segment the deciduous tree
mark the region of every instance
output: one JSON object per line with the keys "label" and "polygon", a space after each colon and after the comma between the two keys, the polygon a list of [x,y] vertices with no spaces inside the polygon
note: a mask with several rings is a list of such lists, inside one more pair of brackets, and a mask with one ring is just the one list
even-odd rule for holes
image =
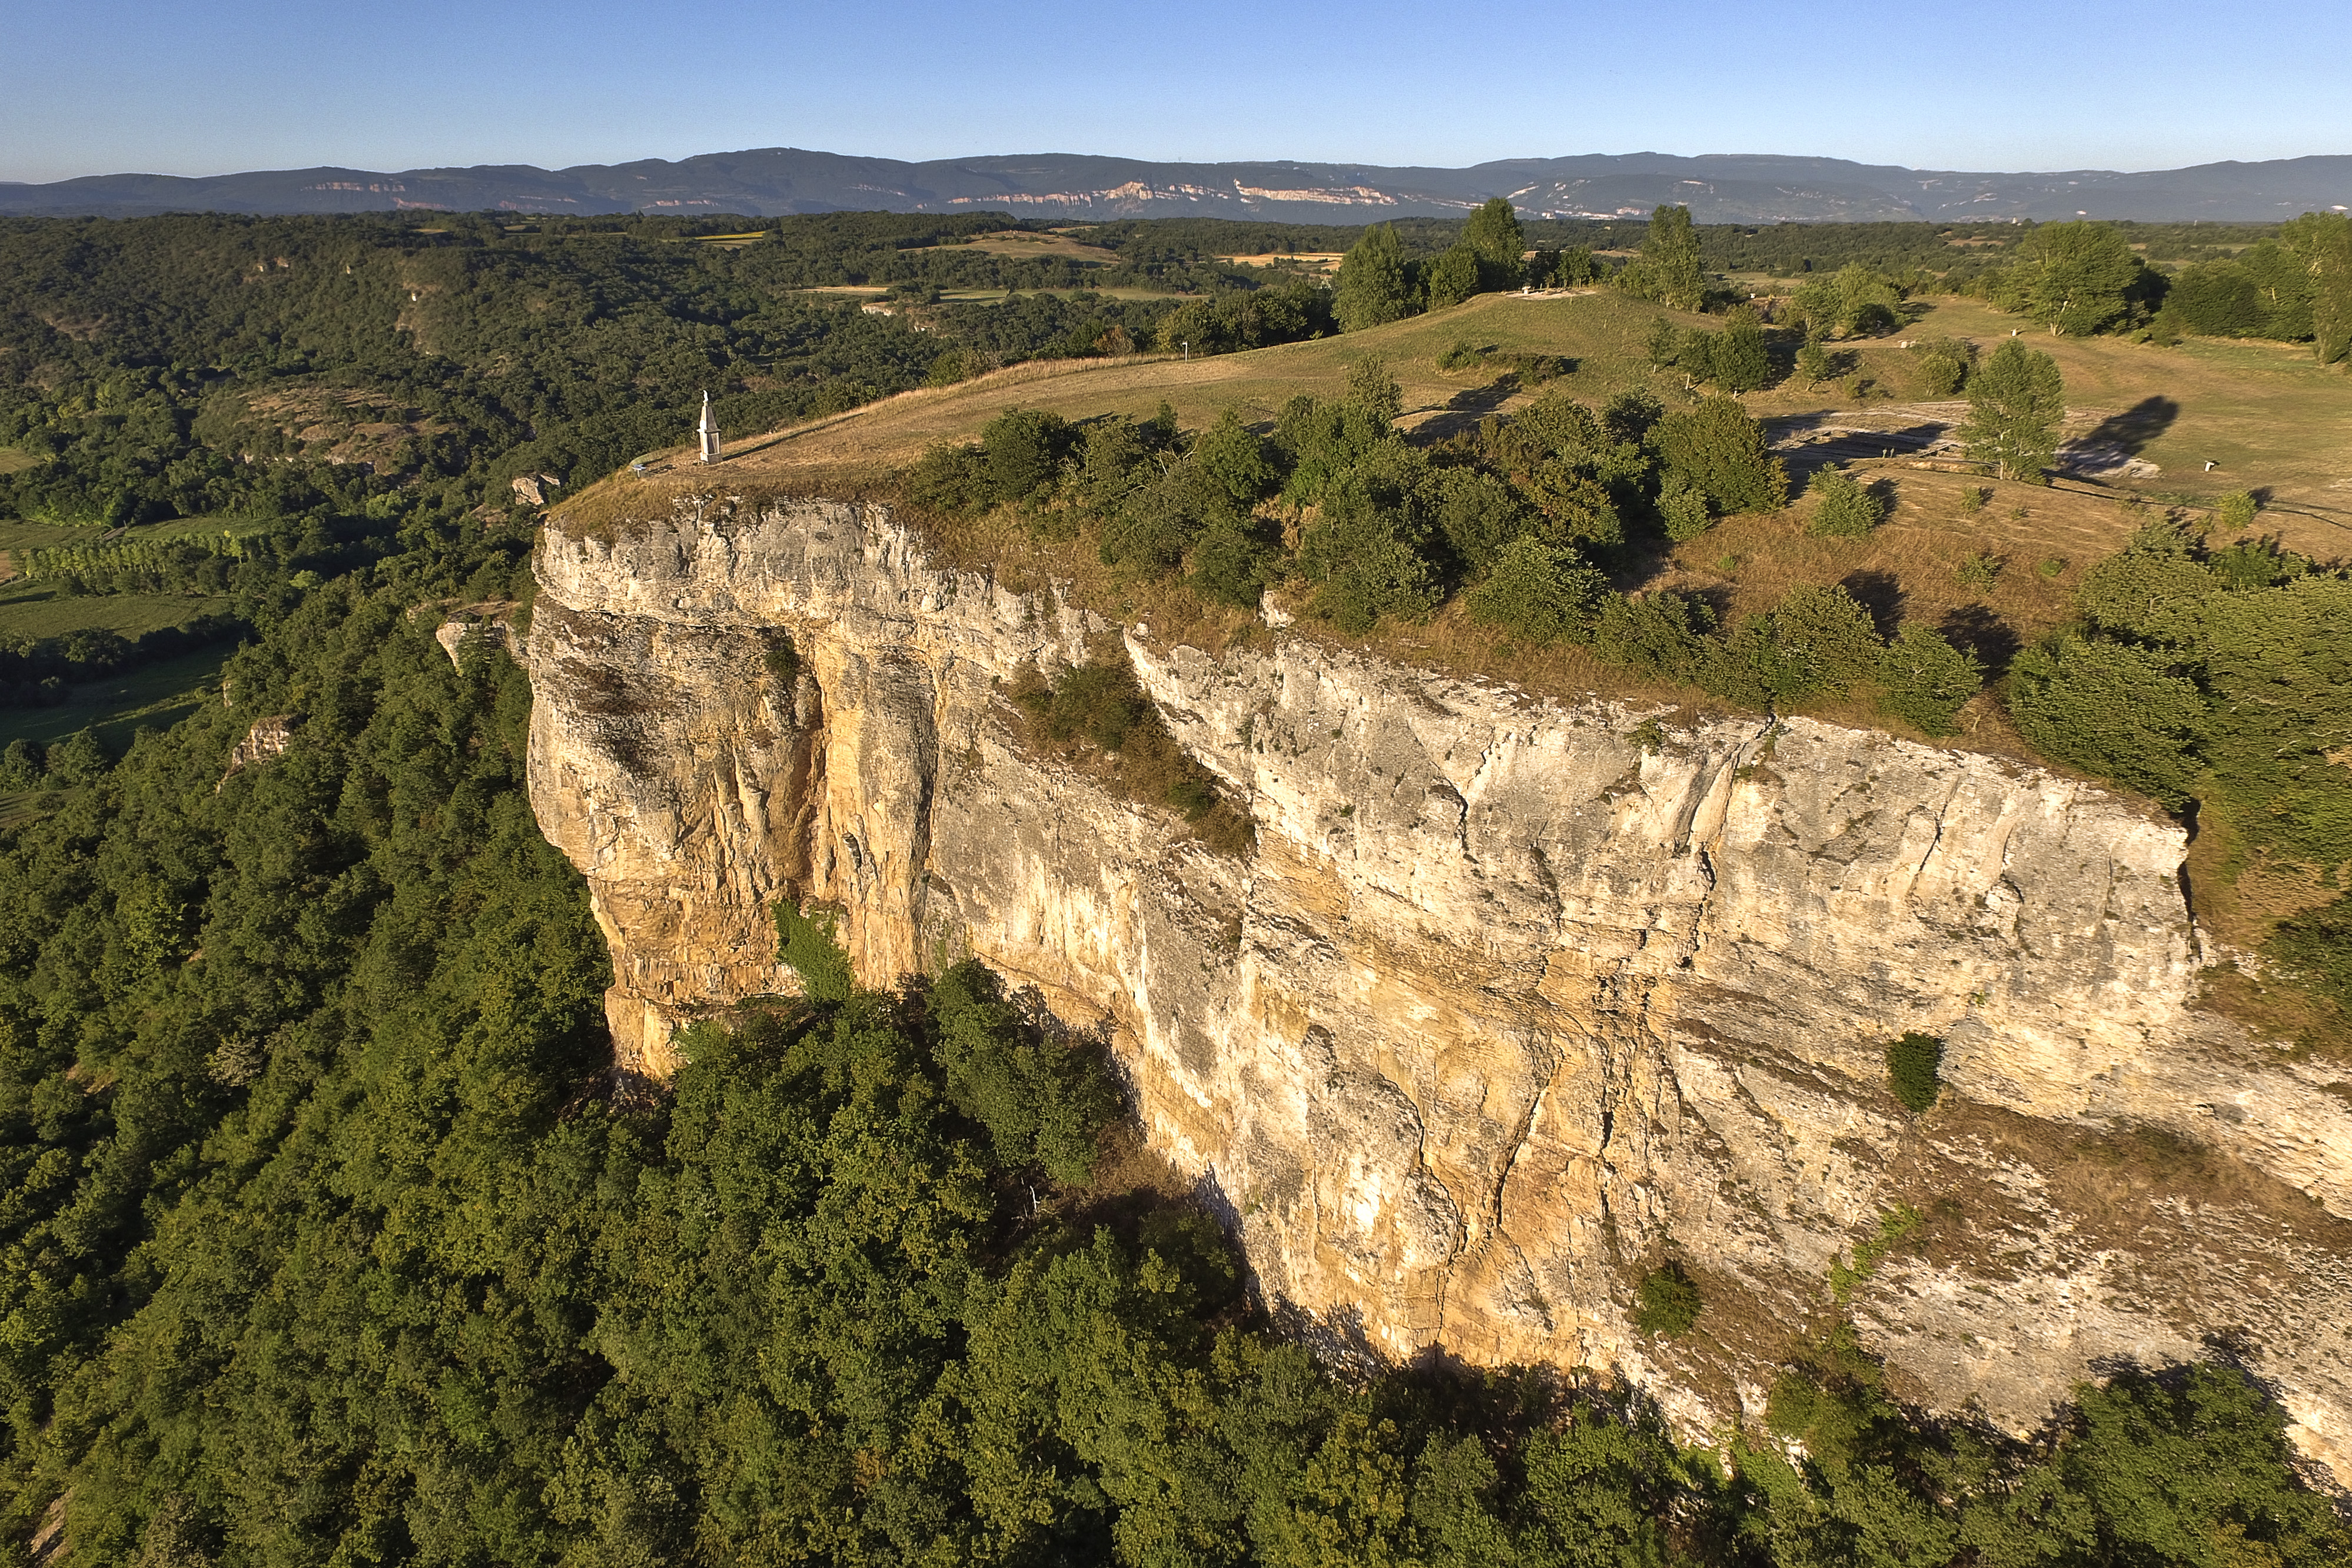
{"label": "deciduous tree", "polygon": [[1334,310],[1342,331],[1360,331],[1413,315],[1421,309],[1420,292],[1393,227],[1385,224],[1371,226],[1342,259],[1335,290]]}

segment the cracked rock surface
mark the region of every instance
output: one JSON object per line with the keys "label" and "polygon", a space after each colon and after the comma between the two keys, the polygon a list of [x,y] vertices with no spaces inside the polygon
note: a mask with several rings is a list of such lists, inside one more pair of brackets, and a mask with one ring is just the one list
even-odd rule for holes
{"label": "cracked rock surface", "polygon": [[[617,973],[607,1008],[623,1066],[661,1078],[682,1020],[791,987],[766,911],[778,897],[835,905],[860,978],[879,984],[969,951],[1072,1020],[1107,1025],[1148,1136],[1228,1219],[1267,1299],[1360,1352],[1613,1367],[1651,1386],[1686,1435],[1751,1416],[1791,1333],[1822,1312],[1849,1310],[1908,1397],[2025,1430],[2100,1366],[2192,1357],[2217,1333],[2284,1400],[2305,1453],[2352,1476],[2352,1092],[2341,1069],[2262,1044],[2189,1005],[2199,956],[2179,880],[2183,832],[2094,787],[2000,760],[1801,720],[1665,722],[1656,710],[1596,700],[1568,705],[1279,637],[1219,657],[929,563],[884,508],[815,501],[754,508],[713,496],[600,533],[550,523],[530,632],[532,801],[545,832],[585,873]],[[1204,850],[1176,819],[1025,750],[1003,687],[1024,663],[1076,662],[1119,640],[1180,742],[1255,816],[1258,846],[1238,859]],[[1693,1334],[1659,1342],[1630,1321],[1640,1276],[1672,1256],[1700,1283],[1706,1306]],[[1914,1119],[1886,1089],[1885,1042],[1909,1029],[1946,1039],[1944,1101]],[[1917,1216],[1876,1268],[1834,1298],[1830,1271],[1902,1213]]]}

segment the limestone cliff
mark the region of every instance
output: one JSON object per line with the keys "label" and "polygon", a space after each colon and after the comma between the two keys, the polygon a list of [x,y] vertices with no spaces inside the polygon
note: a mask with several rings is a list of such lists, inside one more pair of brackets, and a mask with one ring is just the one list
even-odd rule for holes
{"label": "limestone cliff", "polygon": [[[1923,1222],[1850,1296],[1848,1308],[1914,1397],[2024,1428],[2104,1360],[2185,1358],[2222,1332],[2284,1399],[2305,1450],[2352,1477],[2352,1094],[2336,1068],[2263,1047],[2189,1005],[2199,950],[2179,879],[2183,834],[2096,789],[2000,761],[1801,720],[1689,722],[1599,700],[1568,706],[1273,637],[1218,657],[927,563],[917,542],[878,508],[814,501],[759,509],[713,496],[604,533],[550,524],[530,634],[532,799],[546,832],[585,872],[615,961],[610,1019],[624,1065],[662,1076],[681,1019],[791,984],[775,964],[767,907],[778,896],[838,904],[860,975],[877,983],[971,951],[1076,1019],[1108,1021],[1148,1135],[1229,1217],[1268,1299],[1375,1352],[1616,1366],[1651,1384],[1691,1432],[1753,1413],[1791,1326],[1830,1303],[1831,1269],[1906,1204]],[[1119,638],[1181,742],[1246,801],[1261,829],[1247,858],[1208,853],[1167,813],[1129,803],[1024,748],[1003,686],[1024,663],[1071,661]],[[1682,1258],[1708,1299],[1698,1332],[1661,1342],[1630,1324],[1634,1281],[1663,1257]],[[1946,1038],[1944,1103],[1914,1120],[1885,1089],[1885,1042],[1906,1029]]]}

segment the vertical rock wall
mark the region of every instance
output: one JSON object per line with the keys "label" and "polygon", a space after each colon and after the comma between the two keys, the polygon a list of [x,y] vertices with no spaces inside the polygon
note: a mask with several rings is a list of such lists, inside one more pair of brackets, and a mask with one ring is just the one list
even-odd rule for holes
{"label": "vertical rock wall", "polygon": [[[766,908],[778,897],[837,904],[860,976],[877,984],[971,951],[1070,1016],[1109,1023],[1150,1142],[1198,1178],[1234,1227],[1268,1297],[1368,1352],[1613,1365],[1653,1384],[1686,1430],[1706,1431],[1750,1410],[1793,1325],[1830,1306],[1829,1272],[1890,1215],[1916,1213],[1915,1230],[1847,1303],[1909,1394],[2028,1426],[2101,1358],[2178,1359],[2229,1331],[2285,1399],[2308,1452],[2352,1463],[2352,1377],[2340,1323],[2352,1291],[2352,1120],[2339,1071],[2264,1049],[2189,1006],[2197,946],[2177,877],[2183,835],[2097,790],[1997,760],[1802,721],[1682,724],[1604,702],[1569,707],[1282,639],[1218,658],[927,563],[879,510],[818,501],[758,510],[712,497],[601,537],[549,527],[532,626],[532,798],[546,832],[584,871],[616,962],[610,1016],[624,1065],[662,1077],[677,1023],[747,995],[785,990]],[[1250,805],[1260,840],[1243,859],[1208,853],[1167,813],[1126,802],[1024,749],[1002,686],[1026,662],[1076,661],[1119,639],[1181,742]],[[1634,1281],[1670,1256],[1701,1279],[1708,1304],[1698,1332],[1667,1343],[1629,1324]],[[1927,1118],[1907,1118],[1885,1090],[1885,1042],[1911,1028],[1944,1037],[1949,1093]]]}

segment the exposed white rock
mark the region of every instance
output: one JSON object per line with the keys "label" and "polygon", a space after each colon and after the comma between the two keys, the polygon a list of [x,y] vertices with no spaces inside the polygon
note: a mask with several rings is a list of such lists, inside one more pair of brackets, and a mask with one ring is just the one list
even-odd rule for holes
{"label": "exposed white rock", "polygon": [[[2305,1451],[2351,1475],[2352,1118],[2340,1072],[2270,1050],[2189,1005],[2200,955],[2179,880],[2183,833],[2096,789],[2004,761],[1801,720],[1662,724],[1660,713],[1599,700],[1566,705],[1279,638],[1218,658],[928,563],[882,509],[814,501],[762,510],[709,497],[604,537],[549,527],[532,626],[531,795],[543,827],[585,873],[615,962],[610,1016],[624,1065],[661,1077],[680,1020],[792,983],[775,963],[768,905],[779,896],[838,903],[852,959],[873,983],[971,951],[1078,1020],[1108,1021],[1149,1135],[1230,1218],[1265,1292],[1377,1352],[1615,1366],[1653,1384],[1687,1431],[1737,1420],[1805,1315],[1830,1307],[1829,1270],[1903,1205],[1922,1225],[1852,1296],[1852,1312],[1912,1394],[2026,1428],[2105,1358],[2178,1359],[2229,1331],[2285,1401]],[[1072,661],[1118,637],[1180,741],[1249,805],[1260,840],[1241,860],[1200,848],[1175,820],[1024,752],[1001,683],[1034,660]],[[1709,1304],[1697,1334],[1659,1343],[1630,1325],[1633,1281],[1671,1250],[1701,1279]],[[1945,1102],[1915,1121],[1886,1092],[1884,1046],[1906,1029],[1947,1039]]]}

